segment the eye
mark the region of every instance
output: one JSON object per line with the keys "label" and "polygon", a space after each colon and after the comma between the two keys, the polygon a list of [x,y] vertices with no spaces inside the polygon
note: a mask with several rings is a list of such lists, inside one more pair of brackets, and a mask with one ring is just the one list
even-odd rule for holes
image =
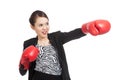
{"label": "eye", "polygon": [[42,27],[43,25],[44,24],[39,24],[39,27]]}
{"label": "eye", "polygon": [[48,21],[46,24],[47,25],[49,25]]}

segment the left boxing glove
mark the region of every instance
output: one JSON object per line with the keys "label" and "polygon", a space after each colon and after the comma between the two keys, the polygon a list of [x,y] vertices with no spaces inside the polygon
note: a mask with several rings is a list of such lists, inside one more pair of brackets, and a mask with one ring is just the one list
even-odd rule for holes
{"label": "left boxing glove", "polygon": [[100,35],[106,33],[110,30],[111,26],[110,22],[106,20],[96,20],[94,21],[93,21],[83,24],[81,30],[82,28],[83,33],[86,33],[84,34],[89,33],[93,35],[93,36]]}
{"label": "left boxing glove", "polygon": [[23,52],[22,56],[20,60],[20,64],[22,64],[23,65],[25,70],[29,69],[29,63],[34,61],[34,59],[35,61],[39,53],[38,47],[37,49],[36,47],[32,45],[28,47],[23,51]]}

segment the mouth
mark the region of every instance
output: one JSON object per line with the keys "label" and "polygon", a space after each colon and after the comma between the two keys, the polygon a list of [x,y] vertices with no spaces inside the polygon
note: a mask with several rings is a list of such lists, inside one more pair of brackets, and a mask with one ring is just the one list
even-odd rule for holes
{"label": "mouth", "polygon": [[42,33],[43,35],[47,35],[48,32],[47,31],[43,31]]}

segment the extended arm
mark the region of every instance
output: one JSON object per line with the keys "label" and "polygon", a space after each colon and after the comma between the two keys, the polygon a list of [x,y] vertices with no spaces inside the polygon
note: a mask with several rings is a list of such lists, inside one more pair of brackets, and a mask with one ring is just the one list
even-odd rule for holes
{"label": "extended arm", "polygon": [[69,32],[61,32],[60,37],[60,39],[63,44],[69,41],[80,38],[84,36],[89,33],[94,36],[101,35],[106,33],[110,30],[111,26],[109,21],[105,20],[96,20],[83,24],[81,28],[76,29]]}

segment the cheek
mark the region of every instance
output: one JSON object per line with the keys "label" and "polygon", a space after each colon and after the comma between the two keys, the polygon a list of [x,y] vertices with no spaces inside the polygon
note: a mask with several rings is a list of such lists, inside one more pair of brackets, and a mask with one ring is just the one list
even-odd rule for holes
{"label": "cheek", "polygon": [[50,27],[48,26],[47,30],[48,29],[49,32]]}
{"label": "cheek", "polygon": [[39,28],[35,30],[37,33],[41,33],[39,32],[43,31]]}

